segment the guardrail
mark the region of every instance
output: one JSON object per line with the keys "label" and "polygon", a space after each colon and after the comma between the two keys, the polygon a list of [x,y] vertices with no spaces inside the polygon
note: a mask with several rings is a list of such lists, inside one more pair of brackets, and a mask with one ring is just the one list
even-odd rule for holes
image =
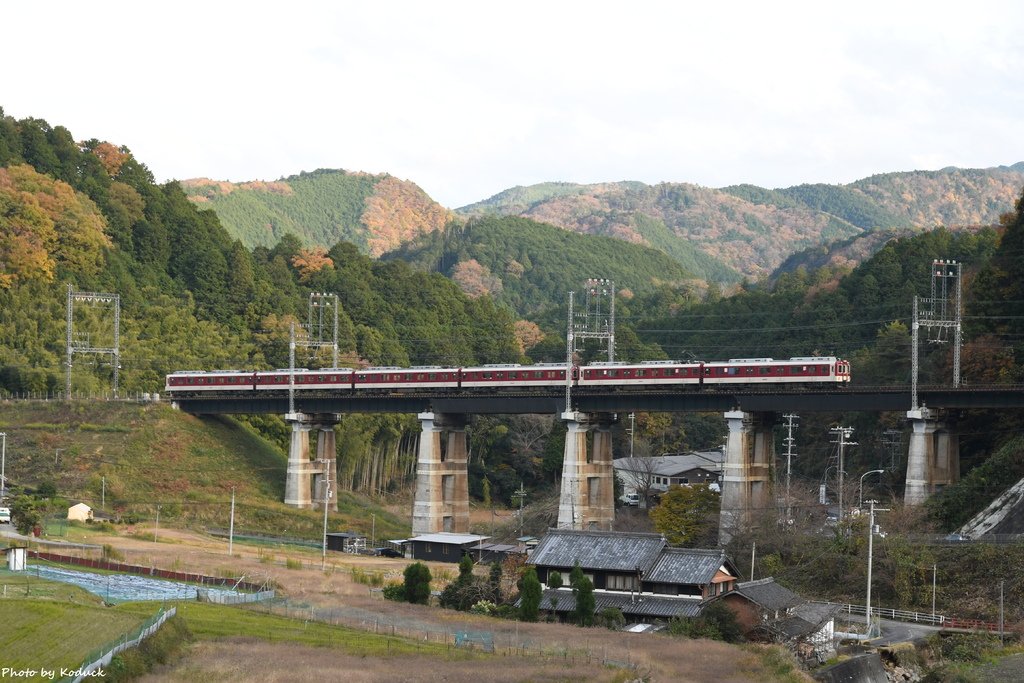
{"label": "guardrail", "polygon": [[[946,629],[960,629],[964,630],[998,632],[1001,626],[997,623],[974,619],[965,619],[938,614],[926,613],[885,608],[871,607],[872,616],[898,621],[928,624]],[[842,612],[852,615],[866,615],[866,609],[864,605],[860,605],[815,601],[819,604],[838,606]]]}
{"label": "guardrail", "polygon": [[[950,619],[944,615],[876,607],[872,607],[871,612],[872,616],[899,621],[929,624],[937,626],[947,625]],[[819,604],[838,606],[840,611],[853,615],[866,615],[866,607],[862,605],[835,603],[824,601],[815,601]]]}

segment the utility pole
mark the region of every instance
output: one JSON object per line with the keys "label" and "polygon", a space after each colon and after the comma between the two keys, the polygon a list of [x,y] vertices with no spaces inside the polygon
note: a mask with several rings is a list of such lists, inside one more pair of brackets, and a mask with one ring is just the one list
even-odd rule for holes
{"label": "utility pole", "polygon": [[375,547],[375,513],[371,513],[371,547]]}
{"label": "utility pole", "polygon": [[936,583],[937,565],[933,563],[933,573],[932,608],[932,612],[933,624],[936,610]]}
{"label": "utility pole", "polygon": [[105,476],[101,476],[101,509],[105,511]]}
{"label": "utility pole", "polygon": [[235,502],[235,486],[232,487],[231,502],[229,532],[229,556],[233,556],[233,532],[234,524]]}
{"label": "utility pole", "polygon": [[523,534],[523,505],[527,492],[524,487],[522,481],[519,489],[514,492],[513,496],[518,499],[518,503],[519,509],[518,513],[519,529],[520,538]]}
{"label": "utility pole", "polygon": [[[65,400],[70,400],[71,390],[71,373],[74,353],[91,353],[111,356],[113,369],[113,397],[118,398],[118,392],[120,361],[119,339],[120,325],[120,296],[114,293],[76,292],[69,282],[67,288],[66,319],[66,365]],[[88,340],[75,339],[74,330],[74,302],[82,302],[108,306],[113,309],[112,338],[110,346],[95,346]]]}
{"label": "utility pole", "polygon": [[[961,286],[962,264],[952,260],[937,259],[932,262],[931,275],[931,298],[920,299],[915,295],[913,303],[912,340],[912,381],[911,410],[918,410],[919,336],[919,327],[936,329],[935,335],[929,334],[929,341],[937,344],[949,342],[947,331],[951,329],[953,333],[953,366],[952,387],[960,387],[962,331],[962,307]],[[925,309],[921,312],[919,302],[925,304]]]}
{"label": "utility pole", "polygon": [[6,432],[0,432],[0,438],[2,438],[2,447],[0,447],[0,502],[2,502],[6,496],[6,479],[5,472],[6,450],[6,444],[7,436]]}
{"label": "utility pole", "polygon": [[161,507],[161,505],[157,505],[157,510],[155,527],[154,532],[154,542],[157,542],[158,538],[159,523],[159,519]]}
{"label": "utility pole", "polygon": [[630,435],[630,446],[629,457],[633,459],[634,449],[635,418],[635,412],[630,412],[628,416],[630,423],[629,433]]}
{"label": "utility pole", "polygon": [[752,544],[751,569],[751,581],[755,580],[754,579],[754,570],[756,555],[756,541],[753,541]]}
{"label": "utility pole", "polygon": [[791,465],[793,454],[793,447],[795,442],[793,437],[794,421],[798,416],[794,414],[787,414],[784,416],[787,420],[787,436],[784,440],[786,447],[786,497],[785,522],[787,529],[791,519]]}
{"label": "utility pole", "polygon": [[568,301],[567,333],[566,342],[565,409],[565,413],[569,413],[572,411],[571,398],[573,358],[575,347],[575,341],[573,320],[574,310],[574,292],[570,290]]}
{"label": "utility pole", "polygon": [[295,325],[293,321],[290,326],[289,361],[289,415],[295,415],[295,409],[294,396],[295,390],[295,351],[296,347],[295,334]]}
{"label": "utility pole", "polygon": [[1000,580],[1000,599],[999,620],[1000,642],[1002,648],[1004,645],[1004,580]]}
{"label": "utility pole", "polygon": [[844,449],[846,445],[853,446],[858,443],[846,441],[853,434],[853,429],[849,427],[836,427],[829,430],[837,435],[838,453],[839,462],[838,469],[838,502],[839,506],[837,518],[838,525],[841,529],[844,517],[844,503],[843,498],[844,476]]}
{"label": "utility pole", "polygon": [[323,502],[324,508],[323,531],[322,562],[322,570],[325,570],[326,560],[327,538],[328,504],[330,493],[330,482],[326,475],[323,479],[324,485],[324,498]]}
{"label": "utility pole", "polygon": [[873,539],[875,532],[874,516],[876,512],[889,511],[889,509],[874,508],[877,501],[873,499],[869,501],[870,505],[870,513],[868,530],[869,542],[867,581],[866,616],[866,637],[870,637],[871,629],[871,600],[872,578],[873,546]]}
{"label": "utility pole", "polygon": [[309,295],[307,328],[308,338],[299,345],[313,349],[332,348],[332,367],[338,367],[338,319],[339,299],[337,294],[313,292]]}

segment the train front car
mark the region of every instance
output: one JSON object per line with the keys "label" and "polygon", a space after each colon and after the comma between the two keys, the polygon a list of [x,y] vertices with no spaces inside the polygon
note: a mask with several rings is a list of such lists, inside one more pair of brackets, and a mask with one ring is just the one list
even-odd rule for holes
{"label": "train front car", "polygon": [[849,362],[832,357],[813,356],[815,357],[794,357],[787,360],[778,360],[771,358],[740,358],[704,364],[704,385],[712,385],[760,386],[767,385],[805,386],[849,382],[850,378]]}
{"label": "train front car", "polygon": [[173,397],[185,397],[218,393],[227,394],[248,393],[254,389],[255,373],[237,370],[217,370],[213,371],[177,371],[166,376],[165,393]]}

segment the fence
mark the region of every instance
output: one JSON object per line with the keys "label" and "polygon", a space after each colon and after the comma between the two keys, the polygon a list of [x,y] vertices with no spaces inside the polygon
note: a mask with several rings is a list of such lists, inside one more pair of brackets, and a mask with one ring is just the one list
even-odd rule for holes
{"label": "fence", "polygon": [[[72,391],[70,395],[72,401],[111,401],[144,403],[159,402],[161,397],[160,392],[121,392],[115,397],[112,392],[90,392]],[[52,401],[65,401],[65,395],[63,391],[23,391],[15,392],[0,390],[0,400],[16,400],[45,402]]]}
{"label": "fence", "polygon": [[237,578],[227,577],[214,577],[196,573],[173,571],[135,565],[131,565],[118,562],[62,555],[43,551],[29,551],[28,556],[35,558],[60,563],[118,572],[148,576],[204,585],[225,587],[230,586],[243,591],[260,591],[263,586],[243,581]]}
{"label": "fence", "polygon": [[[943,615],[876,607],[872,607],[871,612],[872,616],[898,621],[921,623],[941,626],[949,621],[949,618]],[[817,604],[821,604],[839,607],[840,611],[853,615],[866,615],[866,609],[865,605],[844,604],[818,601]]]}
{"label": "fence", "polygon": [[602,647],[598,650],[592,648],[586,643],[563,644],[546,639],[540,642],[519,636],[518,622],[511,622],[504,630],[480,631],[467,624],[442,625],[409,617],[400,617],[350,605],[335,607],[316,607],[307,603],[297,602],[284,598],[275,598],[246,608],[271,614],[347,627],[381,635],[389,635],[423,643],[431,643],[453,647],[476,648],[499,655],[515,655],[567,662],[571,665],[578,663],[599,663],[606,666],[635,670],[640,668],[636,658],[629,650],[628,639],[624,641],[621,650]]}
{"label": "fence", "polygon": [[275,599],[275,590],[260,591],[255,593],[243,593],[227,594],[219,592],[211,592],[205,589],[197,589],[197,601],[225,605],[232,605],[253,603]]}
{"label": "fence", "polygon": [[105,666],[109,666],[113,657],[123,651],[136,646],[144,639],[156,632],[165,621],[175,615],[177,609],[173,607],[169,609],[160,608],[157,613],[133,631],[122,635],[118,640],[99,648],[88,655],[74,672],[77,675],[65,677],[61,683],[79,683],[84,679],[103,676],[95,672]]}

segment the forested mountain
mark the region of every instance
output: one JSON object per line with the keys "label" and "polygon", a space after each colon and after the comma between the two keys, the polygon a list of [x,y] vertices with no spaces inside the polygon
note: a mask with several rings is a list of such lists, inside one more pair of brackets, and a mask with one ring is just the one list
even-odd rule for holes
{"label": "forested mountain", "polygon": [[[377,262],[350,243],[338,242],[329,249],[303,246],[296,236],[286,235],[273,246],[249,249],[228,234],[213,211],[197,209],[177,183],[155,184],[151,173],[127,148],[96,140],[76,141],[68,129],[37,119],[14,120],[0,112],[0,395],[17,392],[60,392],[64,386],[66,289],[120,294],[120,389],[123,394],[162,391],[165,373],[180,369],[287,367],[290,324],[306,322],[310,292],[338,293],[342,363],[349,365],[461,364],[516,361],[522,356],[511,313],[488,297],[470,298],[445,276],[427,273],[398,261]],[[349,485],[384,490],[392,483],[389,472],[408,472],[408,458],[415,458],[414,440],[402,440],[408,425],[395,416],[349,416],[340,441],[346,454],[342,473]],[[77,355],[73,370],[72,392],[109,392],[112,371],[108,357]],[[75,307],[76,342],[83,334],[92,347],[112,346],[111,311],[83,304]],[[287,443],[287,428],[276,415],[250,419],[273,440]],[[330,357],[311,361],[300,352],[299,364],[329,365]]]}
{"label": "forested mountain", "polygon": [[[607,235],[661,249],[686,265],[690,271],[705,279],[726,282],[731,278],[705,264],[720,263],[754,280],[770,273],[794,253],[879,229],[921,229],[992,225],[1015,199],[1024,181],[1024,162],[1013,166],[984,169],[950,169],[878,175],[846,185],[803,185],[776,191],[745,184],[713,190],[689,184],[665,183],[654,186],[633,182],[582,185],[551,183],[509,189],[487,200],[458,209],[460,215],[520,215],[577,232]],[[686,257],[677,251],[686,244]]]}
{"label": "forested mountain", "polygon": [[451,225],[443,231],[423,235],[397,250],[385,255],[384,259],[405,261],[423,269],[440,272],[453,279],[468,294],[475,297],[488,292],[523,316],[554,306],[564,306],[568,292],[579,288],[587,278],[602,277],[613,279],[629,295],[650,291],[665,283],[676,286],[695,281],[695,277],[663,252],[639,245],[627,243],[605,237],[583,236],[528,219],[512,217],[485,217]]}
{"label": "forested mountain", "polygon": [[441,229],[451,213],[432,200],[415,184],[389,176],[322,169],[270,182],[261,181],[234,183],[204,179],[193,179],[180,182],[189,198],[200,207],[213,209],[229,233],[248,248],[275,245],[285,234],[294,234],[305,247],[329,247],[343,240],[356,244],[364,254],[377,256],[420,234]]}

